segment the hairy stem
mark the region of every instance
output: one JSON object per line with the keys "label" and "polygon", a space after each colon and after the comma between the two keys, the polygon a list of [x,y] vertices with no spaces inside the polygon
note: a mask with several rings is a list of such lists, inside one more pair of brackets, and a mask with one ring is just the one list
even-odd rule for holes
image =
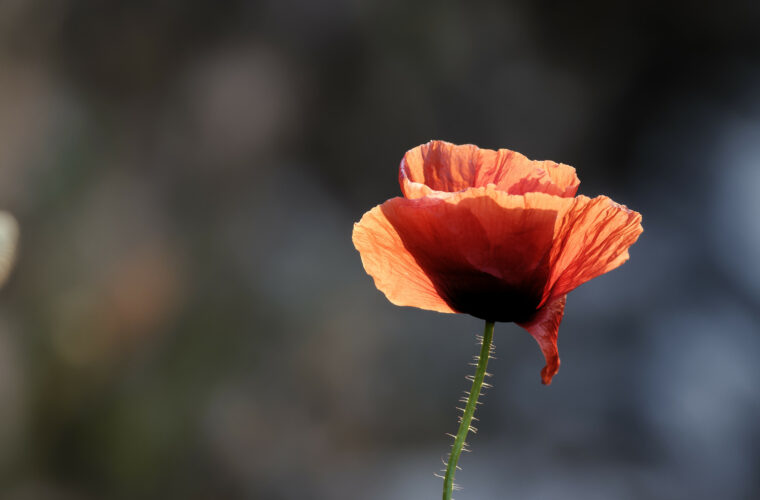
{"label": "hairy stem", "polygon": [[486,369],[489,358],[494,329],[494,322],[486,321],[481,349],[473,382],[460,424],[447,464],[446,473],[444,479],[443,496],[443,500],[451,500],[452,491],[454,486],[454,477],[456,470],[458,461],[465,443],[466,436],[471,429],[471,423],[476,407],[486,373]]}

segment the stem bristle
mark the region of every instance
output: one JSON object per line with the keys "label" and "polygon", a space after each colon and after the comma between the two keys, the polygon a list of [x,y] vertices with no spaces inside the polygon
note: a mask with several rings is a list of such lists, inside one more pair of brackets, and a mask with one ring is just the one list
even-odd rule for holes
{"label": "stem bristle", "polygon": [[474,418],[474,414],[479,404],[478,398],[482,389],[492,387],[484,382],[484,378],[491,375],[486,372],[487,363],[492,356],[494,351],[492,343],[494,323],[486,321],[483,337],[478,337],[481,347],[479,356],[473,358],[476,362],[476,372],[474,376],[470,375],[466,376],[467,380],[472,381],[472,387],[471,391],[466,391],[465,408],[456,408],[464,413],[458,417],[459,426],[446,467],[446,473],[444,479],[443,500],[452,500],[452,491],[460,489],[454,483],[455,470],[461,470],[457,463],[462,452],[470,452],[469,447],[465,440],[469,431],[476,435],[477,429],[471,424]]}

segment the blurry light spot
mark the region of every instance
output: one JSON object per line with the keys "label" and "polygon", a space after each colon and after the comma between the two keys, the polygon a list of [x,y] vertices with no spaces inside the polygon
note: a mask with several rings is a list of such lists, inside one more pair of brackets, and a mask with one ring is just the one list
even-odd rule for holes
{"label": "blurry light spot", "polygon": [[11,215],[4,212],[0,212],[0,287],[5,281],[9,275],[15,259],[18,236],[19,231],[18,226],[15,220]]}
{"label": "blurry light spot", "polygon": [[[645,354],[650,361],[648,383],[642,386],[643,409],[665,446],[665,454],[674,472],[694,482],[694,489],[706,493],[705,498],[742,498],[740,489],[752,483],[753,468],[752,461],[756,451],[747,436],[752,433],[760,416],[760,399],[754,383],[760,376],[755,354],[760,350],[760,341],[756,334],[758,327],[746,313],[732,305],[718,303],[714,301],[696,309],[680,310],[661,318],[650,328],[651,352]],[[694,471],[711,471],[707,476],[694,475]]]}
{"label": "blurry light spot", "polygon": [[715,253],[721,266],[735,280],[760,299],[760,266],[756,265],[757,259],[760,254],[760,224],[757,219],[760,212],[760,124],[760,117],[753,121],[735,120],[726,125],[713,160],[714,181],[716,188],[709,198],[713,205],[713,219],[710,227]]}
{"label": "blurry light spot", "polygon": [[189,108],[193,115],[199,149],[215,170],[222,166],[230,166],[230,162],[245,160],[250,155],[269,150],[279,139],[291,120],[296,95],[293,86],[293,76],[289,74],[280,57],[263,49],[248,51],[231,51],[205,60],[197,66],[189,81]]}

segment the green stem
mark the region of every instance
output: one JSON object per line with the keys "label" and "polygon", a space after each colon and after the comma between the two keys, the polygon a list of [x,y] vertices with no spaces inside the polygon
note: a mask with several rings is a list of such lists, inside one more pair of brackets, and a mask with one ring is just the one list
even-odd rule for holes
{"label": "green stem", "polygon": [[451,500],[455,474],[458,461],[465,443],[466,437],[471,428],[471,423],[476,407],[486,373],[486,369],[490,353],[494,329],[494,322],[486,321],[480,354],[472,386],[456,437],[447,464],[446,474],[444,479],[443,500]]}

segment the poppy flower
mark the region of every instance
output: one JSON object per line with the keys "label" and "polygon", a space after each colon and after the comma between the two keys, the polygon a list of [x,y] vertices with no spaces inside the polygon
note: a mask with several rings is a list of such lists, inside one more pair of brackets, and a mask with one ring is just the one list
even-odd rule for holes
{"label": "poppy flower", "polygon": [[407,152],[401,162],[399,176],[403,197],[393,198],[370,210],[354,225],[353,242],[360,254],[366,272],[373,277],[376,286],[394,304],[447,313],[464,313],[489,321],[515,322],[529,332],[539,344],[546,361],[541,376],[543,384],[549,384],[559,368],[557,334],[564,311],[567,293],[584,283],[621,265],[629,258],[628,249],[642,232],[641,215],[603,196],[594,197],[575,196],[580,183],[573,167],[548,161],[533,161],[514,151],[481,149],[472,145],[456,145],[441,141],[432,141]]}

